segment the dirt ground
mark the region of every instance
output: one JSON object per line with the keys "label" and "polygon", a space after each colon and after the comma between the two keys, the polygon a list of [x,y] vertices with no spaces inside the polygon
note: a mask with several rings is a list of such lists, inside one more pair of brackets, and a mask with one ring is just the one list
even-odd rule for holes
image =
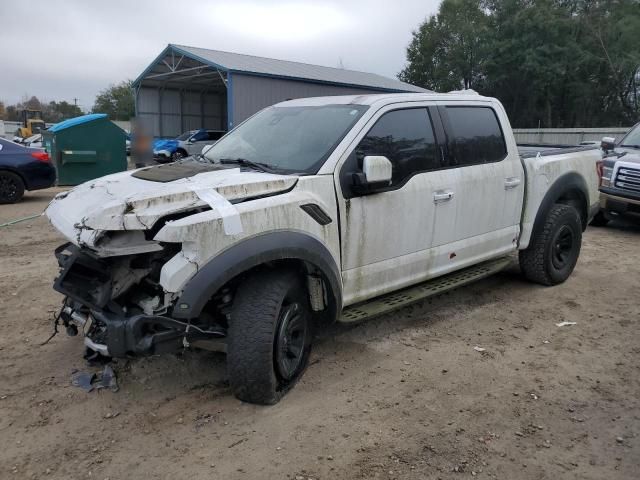
{"label": "dirt ground", "polygon": [[[601,229],[589,228],[585,234],[582,255],[573,276],[563,285],[547,289],[521,280],[517,267],[474,285],[357,326],[335,326],[316,339],[311,365],[299,385],[275,407],[261,407],[240,403],[230,393],[225,378],[225,355],[200,351],[115,363],[121,390],[86,393],[69,383],[73,370],[91,370],[82,358],[82,340],[61,333],[45,346],[38,346],[51,334],[51,318],[62,298],[50,288],[57,269],[52,250],[63,241],[44,217],[0,229],[0,478],[111,479],[384,479],[465,478],[536,479],[637,479],[640,463],[640,228],[621,224]],[[53,191],[31,193],[18,205],[0,206],[0,223],[43,211]],[[577,322],[572,326],[556,327],[560,321]]]}

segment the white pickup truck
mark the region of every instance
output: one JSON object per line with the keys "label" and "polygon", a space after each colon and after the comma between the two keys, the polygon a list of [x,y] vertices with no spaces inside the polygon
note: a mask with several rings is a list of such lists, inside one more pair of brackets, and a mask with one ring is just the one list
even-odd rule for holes
{"label": "white pickup truck", "polygon": [[496,99],[467,94],[389,94],[311,98],[287,101],[262,110],[222,138],[204,156],[103,177],[58,195],[45,211],[55,227],[70,241],[55,251],[61,268],[53,288],[67,296],[60,317],[70,335],[82,330],[89,353],[111,357],[169,352],[188,347],[225,348],[230,382],[237,397],[247,402],[274,404],[298,381],[308,361],[313,329],[333,321],[358,321],[487,276],[507,266],[517,250],[523,276],[544,286],[564,282],[571,273],[579,256],[582,232],[598,209],[598,179],[596,165],[602,154],[594,147],[544,150],[540,145],[518,149],[503,107]]}

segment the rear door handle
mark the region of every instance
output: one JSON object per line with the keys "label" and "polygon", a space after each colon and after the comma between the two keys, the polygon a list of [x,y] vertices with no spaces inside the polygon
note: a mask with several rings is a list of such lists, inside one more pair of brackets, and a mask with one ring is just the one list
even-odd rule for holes
{"label": "rear door handle", "polygon": [[505,183],[504,184],[506,190],[511,189],[516,187],[520,185],[521,181],[521,179],[517,177],[509,177],[505,179]]}
{"label": "rear door handle", "polygon": [[436,192],[435,192],[433,196],[434,202],[437,203],[448,201],[452,199],[454,195],[454,192],[450,190],[440,190]]}

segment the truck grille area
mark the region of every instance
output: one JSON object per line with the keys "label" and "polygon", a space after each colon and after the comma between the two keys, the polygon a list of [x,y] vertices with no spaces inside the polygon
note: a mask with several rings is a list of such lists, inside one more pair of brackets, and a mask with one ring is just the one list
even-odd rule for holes
{"label": "truck grille area", "polygon": [[640,194],[640,168],[633,168],[625,166],[618,167],[614,184],[616,188],[627,191]]}
{"label": "truck grille area", "polygon": [[54,289],[91,310],[114,309],[130,310],[142,297],[157,298],[159,303],[162,297],[162,288],[158,285],[161,266],[175,253],[170,249],[151,253],[102,258],[97,257],[88,251],[68,243],[59,247],[55,253],[61,270],[54,282]]}

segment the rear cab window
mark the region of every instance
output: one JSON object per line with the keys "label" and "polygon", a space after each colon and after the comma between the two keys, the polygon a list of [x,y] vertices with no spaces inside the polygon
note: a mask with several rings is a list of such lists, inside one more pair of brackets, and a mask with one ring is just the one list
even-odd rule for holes
{"label": "rear cab window", "polygon": [[504,135],[497,116],[493,108],[482,106],[453,106],[449,105],[444,108],[445,117],[444,122],[447,126],[449,159],[449,165],[453,167],[459,166],[474,165],[502,161],[507,155],[507,149]]}

